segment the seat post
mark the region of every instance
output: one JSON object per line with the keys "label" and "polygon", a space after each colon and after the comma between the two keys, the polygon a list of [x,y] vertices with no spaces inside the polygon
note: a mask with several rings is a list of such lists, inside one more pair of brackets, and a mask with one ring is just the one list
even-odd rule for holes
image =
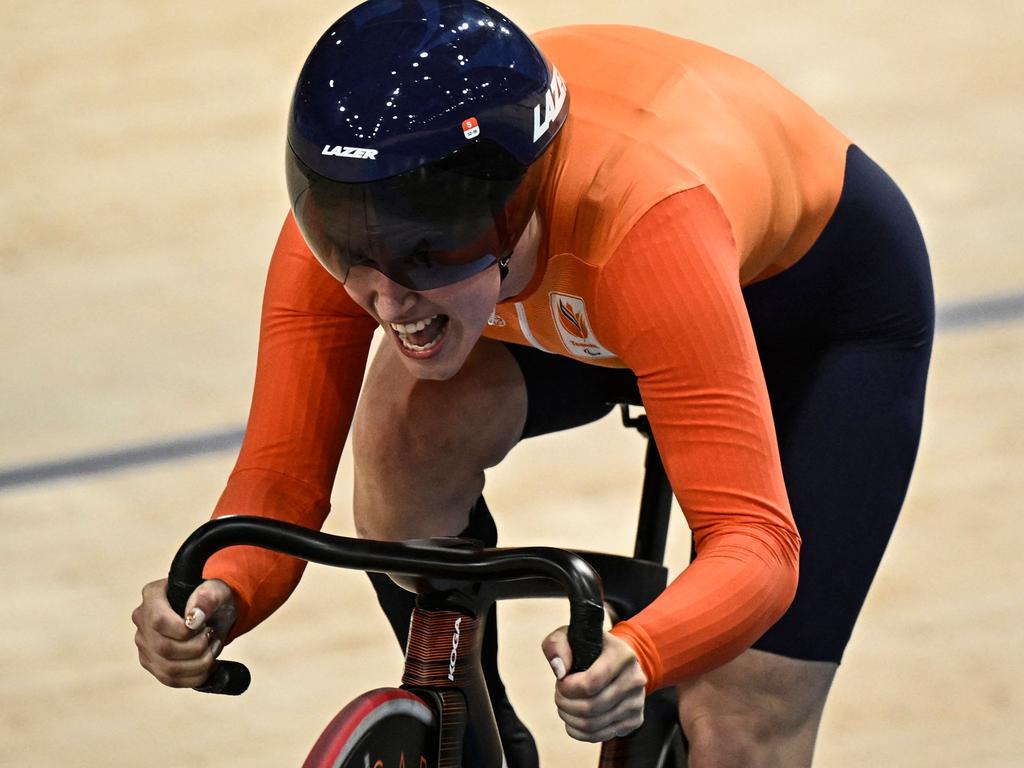
{"label": "seat post", "polygon": [[657,446],[653,438],[648,420],[646,415],[630,416],[628,404],[620,404],[624,426],[635,428],[648,439],[645,460],[645,474],[643,483],[634,553],[634,558],[662,563],[664,559],[673,494]]}

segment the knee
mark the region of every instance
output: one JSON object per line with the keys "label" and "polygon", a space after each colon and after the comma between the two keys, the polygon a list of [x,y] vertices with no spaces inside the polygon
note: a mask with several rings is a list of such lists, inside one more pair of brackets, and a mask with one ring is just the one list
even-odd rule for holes
{"label": "knee", "polygon": [[418,387],[414,385],[364,391],[361,395],[352,430],[352,449],[355,462],[359,471],[391,476],[394,480],[409,475],[421,475],[421,470],[444,461],[449,454],[444,448],[447,433],[452,431],[457,420],[439,406],[438,398],[430,391],[436,387]]}
{"label": "knee", "polygon": [[483,489],[483,470],[469,450],[459,451],[458,420],[429,393],[408,393],[408,398],[398,398],[396,392],[374,394],[362,401],[351,433],[355,472],[353,516],[357,534],[364,538],[392,540],[454,534],[463,525],[472,503]]}
{"label": "knee", "polygon": [[375,361],[360,397],[352,431],[352,447],[355,464],[354,518],[358,535],[369,538],[394,539],[456,534],[465,527],[469,511],[483,490],[485,469],[498,463],[518,440],[525,414],[525,389],[511,356],[506,350],[483,347],[474,352],[458,375],[446,381],[415,380],[385,354]]}
{"label": "knee", "polygon": [[768,746],[771,727],[749,716],[708,715],[683,722],[683,729],[689,743],[689,768],[751,768],[778,764],[769,757]]}
{"label": "knee", "polygon": [[353,425],[353,454],[360,470],[386,475],[390,478],[416,477],[421,482],[480,472],[498,463],[517,441],[525,418],[525,388],[515,363],[507,351],[494,345],[479,345],[456,376],[446,381],[415,380],[392,361],[376,362],[361,394]]}
{"label": "knee", "polygon": [[811,765],[820,715],[820,711],[798,711],[779,701],[778,706],[758,707],[757,703],[752,702],[733,708],[718,706],[697,716],[681,716],[682,727],[689,743],[689,768],[797,768]]}
{"label": "knee", "polygon": [[694,768],[744,766],[748,768],[811,766],[818,725],[836,667],[833,663],[801,661],[751,650],[724,666],[678,686],[680,721],[690,745],[690,767]]}

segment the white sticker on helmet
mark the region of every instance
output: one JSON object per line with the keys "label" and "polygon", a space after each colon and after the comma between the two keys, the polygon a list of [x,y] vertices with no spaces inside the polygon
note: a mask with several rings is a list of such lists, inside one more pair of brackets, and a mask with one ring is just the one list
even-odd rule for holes
{"label": "white sticker on helmet", "polygon": [[473,139],[480,135],[480,129],[478,121],[476,117],[472,117],[462,121],[462,129],[466,139]]}

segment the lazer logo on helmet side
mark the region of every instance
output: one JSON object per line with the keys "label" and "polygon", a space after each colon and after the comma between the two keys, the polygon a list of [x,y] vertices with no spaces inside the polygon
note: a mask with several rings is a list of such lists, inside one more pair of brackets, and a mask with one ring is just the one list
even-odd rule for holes
{"label": "lazer logo on helmet side", "polygon": [[339,146],[325,145],[321,153],[322,155],[327,156],[341,157],[372,160],[377,158],[378,150],[369,149],[345,146]]}
{"label": "lazer logo on helmet side", "polygon": [[[553,74],[552,81],[545,95],[544,105],[538,104],[534,106],[534,134],[533,141],[537,142],[546,132],[555,118],[559,115],[566,104],[567,88],[564,80],[556,68],[553,68]],[[543,107],[543,119],[542,116],[542,105]]]}

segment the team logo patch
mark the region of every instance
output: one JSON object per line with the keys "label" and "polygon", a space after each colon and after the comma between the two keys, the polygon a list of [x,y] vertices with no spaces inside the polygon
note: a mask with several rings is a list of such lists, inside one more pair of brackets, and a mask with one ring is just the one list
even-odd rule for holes
{"label": "team logo patch", "polygon": [[578,339],[586,339],[589,334],[585,318],[574,309],[572,305],[563,300],[559,300],[558,305],[558,313],[557,318],[563,330]]}
{"label": "team logo patch", "polygon": [[466,139],[472,139],[480,135],[480,130],[477,118],[472,117],[462,121],[462,129]]}
{"label": "team logo patch", "polygon": [[553,291],[550,295],[550,305],[554,323],[564,346],[574,356],[588,359],[613,357],[616,355],[602,346],[593,333],[588,317],[584,300],[578,296]]}

